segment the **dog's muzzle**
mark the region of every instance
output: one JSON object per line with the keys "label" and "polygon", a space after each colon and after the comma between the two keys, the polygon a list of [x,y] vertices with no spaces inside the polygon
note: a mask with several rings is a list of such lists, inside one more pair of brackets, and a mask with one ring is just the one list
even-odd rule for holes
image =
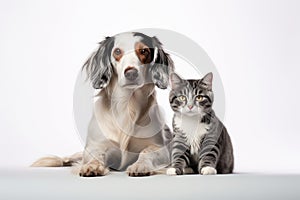
{"label": "dog's muzzle", "polygon": [[132,67],[127,67],[124,72],[124,75],[127,80],[133,81],[137,79],[138,75],[138,70],[136,68]]}

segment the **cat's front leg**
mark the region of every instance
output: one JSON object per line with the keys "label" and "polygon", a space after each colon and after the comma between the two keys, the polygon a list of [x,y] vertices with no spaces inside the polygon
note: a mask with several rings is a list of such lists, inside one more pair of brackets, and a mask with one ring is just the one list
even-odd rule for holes
{"label": "cat's front leg", "polygon": [[217,172],[216,167],[219,156],[219,148],[214,144],[208,144],[208,142],[207,142],[205,147],[203,147],[200,153],[199,161],[198,166],[198,173],[204,175],[213,175],[217,174]]}
{"label": "cat's front leg", "polygon": [[[171,167],[167,169],[166,174],[169,175],[183,175],[185,173],[185,169],[188,167],[190,160],[189,162],[189,157],[187,153],[188,152],[179,152],[173,153],[172,151],[172,162]],[[180,154],[182,155],[177,157],[178,154]]]}
{"label": "cat's front leg", "polygon": [[185,168],[186,170],[190,163],[190,157],[189,148],[185,142],[183,142],[183,139],[175,136],[172,147],[172,153],[171,158],[172,160],[171,167],[167,169],[166,174],[169,175],[181,175],[185,174]]}

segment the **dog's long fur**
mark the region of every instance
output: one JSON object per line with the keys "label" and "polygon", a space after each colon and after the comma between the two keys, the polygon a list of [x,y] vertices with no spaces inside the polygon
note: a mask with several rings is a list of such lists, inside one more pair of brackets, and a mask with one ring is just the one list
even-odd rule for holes
{"label": "dog's long fur", "polygon": [[[67,158],[50,157],[42,158],[34,163],[32,166],[70,166],[80,160],[79,175],[84,176],[99,176],[106,175],[110,169],[121,170],[126,170],[130,176],[141,176],[153,174],[156,171],[168,165],[170,161],[169,144],[172,136],[169,129],[166,125],[158,108],[156,100],[155,86],[163,89],[167,88],[169,80],[169,75],[173,70],[173,62],[168,54],[163,50],[160,41],[155,37],[150,37],[141,33],[123,33],[112,37],[108,37],[100,43],[98,50],[94,52],[84,65],[83,67],[86,71],[95,89],[102,89],[97,96],[98,100],[95,102],[94,113],[89,125],[87,143],[84,151],[82,155],[78,154]],[[133,68],[136,69],[138,76],[134,81],[126,79],[125,74]],[[137,47],[137,45],[142,46],[146,53]],[[115,50],[120,47],[120,52]],[[132,50],[128,49],[131,45]]]}

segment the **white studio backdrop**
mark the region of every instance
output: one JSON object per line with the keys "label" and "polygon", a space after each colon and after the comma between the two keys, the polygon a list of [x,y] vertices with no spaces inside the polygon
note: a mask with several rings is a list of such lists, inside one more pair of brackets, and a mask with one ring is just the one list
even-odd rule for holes
{"label": "white studio backdrop", "polygon": [[[222,79],[226,98],[225,119],[223,120],[232,138],[235,151],[236,172],[300,173],[300,160],[298,155],[300,151],[299,119],[300,85],[299,77],[300,15],[300,1],[174,1],[170,2],[154,0],[150,2],[132,1],[17,1],[1,1],[0,2],[0,126],[1,137],[0,144],[1,168],[29,166],[36,159],[45,155],[68,155],[84,149],[76,130],[73,118],[73,91],[77,75],[83,63],[104,37],[126,31],[144,28],[159,28],[172,30],[191,38],[204,49],[215,65]],[[192,70],[181,59],[174,57],[176,69],[185,78],[197,78]],[[168,91],[158,91],[163,107],[168,107],[167,99]],[[166,117],[170,123],[171,113],[167,113]]]}

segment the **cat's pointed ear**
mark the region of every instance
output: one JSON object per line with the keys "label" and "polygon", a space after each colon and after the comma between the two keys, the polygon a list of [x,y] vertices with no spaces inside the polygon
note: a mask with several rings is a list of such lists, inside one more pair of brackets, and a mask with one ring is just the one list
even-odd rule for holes
{"label": "cat's pointed ear", "polygon": [[213,74],[211,71],[210,73],[206,74],[201,80],[200,82],[201,84],[202,85],[208,89],[211,90],[212,88]]}
{"label": "cat's pointed ear", "polygon": [[171,84],[171,88],[174,89],[175,89],[184,85],[184,82],[183,78],[182,80],[180,76],[175,73],[171,73],[170,78]]}

